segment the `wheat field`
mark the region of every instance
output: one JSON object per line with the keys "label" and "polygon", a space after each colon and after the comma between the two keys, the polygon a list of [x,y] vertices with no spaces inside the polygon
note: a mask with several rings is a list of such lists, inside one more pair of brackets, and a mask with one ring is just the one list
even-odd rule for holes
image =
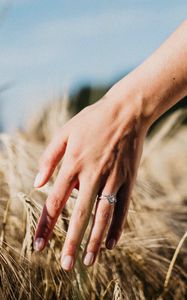
{"label": "wheat field", "polygon": [[5,300],[14,299],[18,300],[27,299],[87,299],[91,300],[100,299],[126,300],[163,299],[169,299],[182,300],[187,298],[187,244],[186,240],[187,210],[187,127],[182,124],[187,112],[178,110],[160,124],[146,140],[136,183],[133,192],[126,226],[118,245],[113,251],[106,250],[103,244],[98,260],[93,267],[87,268],[83,265],[81,256],[86,241],[87,231],[79,252],[79,256],[74,270],[69,273],[62,270],[60,264],[60,255],[72,210],[78,192],[74,190],[56,225],[53,235],[48,247],[41,253],[35,253],[33,249],[33,237],[37,221],[44,202],[53,184],[57,171],[47,185],[39,190],[33,189],[33,183],[37,170],[38,159],[57,127],[64,124],[72,115],[67,95],[63,99],[52,103],[31,118],[24,131],[18,130],[13,134],[1,133],[0,138],[0,277],[0,298]]}

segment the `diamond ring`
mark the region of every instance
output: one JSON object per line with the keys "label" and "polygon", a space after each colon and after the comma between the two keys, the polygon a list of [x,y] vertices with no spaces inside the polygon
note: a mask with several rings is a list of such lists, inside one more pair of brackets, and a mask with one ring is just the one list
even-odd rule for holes
{"label": "diamond ring", "polygon": [[105,194],[98,197],[100,198],[98,198],[99,200],[103,199],[107,199],[110,204],[113,204],[117,202],[117,199],[115,194],[107,194],[109,195]]}

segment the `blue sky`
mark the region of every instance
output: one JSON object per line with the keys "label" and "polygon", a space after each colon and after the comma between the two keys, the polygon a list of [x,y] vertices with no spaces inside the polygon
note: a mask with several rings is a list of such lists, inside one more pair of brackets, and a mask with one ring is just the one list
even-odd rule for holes
{"label": "blue sky", "polygon": [[155,1],[143,0],[90,0],[65,0],[59,1],[43,0],[0,0],[0,10],[4,8],[0,15],[0,86],[8,82],[12,83],[11,88],[2,94],[0,100],[1,117],[7,128],[11,129],[20,124],[24,123],[31,111],[37,110],[40,103],[51,100],[63,92],[64,87],[72,88],[85,82],[96,83],[109,83],[120,75],[125,74],[125,71],[133,68],[140,63],[164,41],[187,16],[187,0],[159,0]]}

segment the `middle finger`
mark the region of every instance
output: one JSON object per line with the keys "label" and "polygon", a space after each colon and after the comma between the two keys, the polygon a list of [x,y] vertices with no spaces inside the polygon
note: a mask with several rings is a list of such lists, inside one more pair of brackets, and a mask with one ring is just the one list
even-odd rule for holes
{"label": "middle finger", "polygon": [[89,181],[86,175],[80,182],[78,197],[76,201],[70,221],[68,230],[66,238],[64,244],[61,258],[61,262],[62,268],[68,271],[72,269],[75,262],[77,252],[81,242],[89,220],[96,197],[98,192],[97,183],[96,181],[91,179]]}

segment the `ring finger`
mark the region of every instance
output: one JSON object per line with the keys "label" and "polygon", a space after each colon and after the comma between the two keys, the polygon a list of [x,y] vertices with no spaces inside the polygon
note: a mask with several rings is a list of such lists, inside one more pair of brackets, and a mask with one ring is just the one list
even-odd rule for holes
{"label": "ring finger", "polygon": [[[97,201],[94,218],[90,234],[85,251],[84,252],[84,263],[87,267],[88,266],[92,265],[95,261],[98,253],[100,249],[105,233],[110,222],[110,220],[113,214],[115,203],[110,203],[107,198],[108,197],[100,197],[102,198],[97,200]],[[119,177],[117,177],[117,170],[113,169],[112,173],[109,176],[106,183],[104,189],[103,187],[101,195],[116,195],[120,186],[119,185]]]}

